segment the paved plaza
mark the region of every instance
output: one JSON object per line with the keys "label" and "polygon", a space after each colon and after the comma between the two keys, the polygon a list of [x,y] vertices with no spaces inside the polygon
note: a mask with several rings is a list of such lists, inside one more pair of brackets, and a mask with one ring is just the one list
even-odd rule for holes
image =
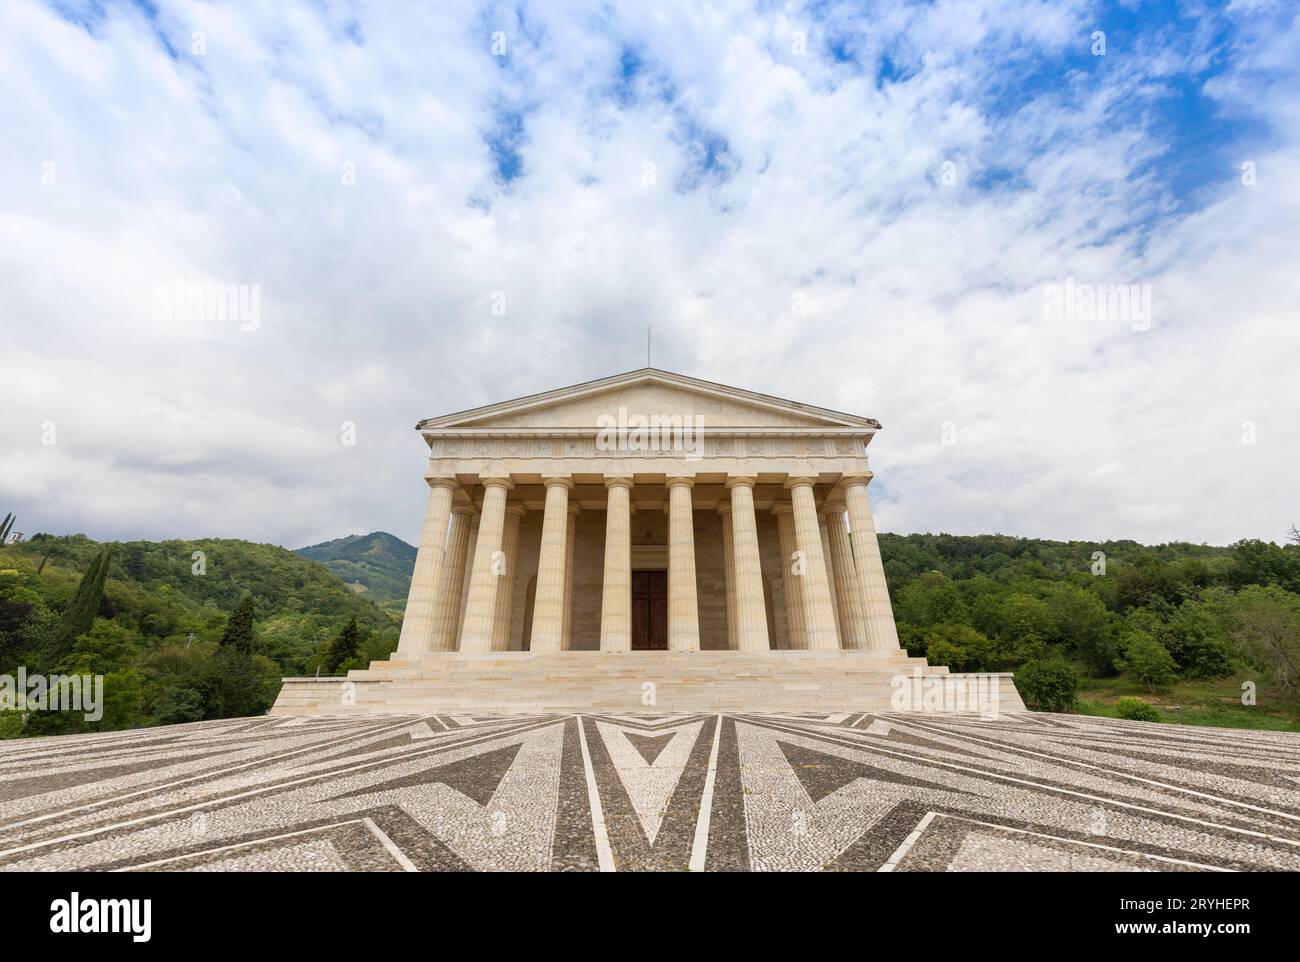
{"label": "paved plaza", "polygon": [[238,719],[105,734],[19,741],[0,744],[0,867],[6,870],[409,871],[522,870],[581,871],[1300,870],[1300,735],[1197,728],[1020,712],[996,718],[907,714],[776,715],[772,714],[298,717]]}

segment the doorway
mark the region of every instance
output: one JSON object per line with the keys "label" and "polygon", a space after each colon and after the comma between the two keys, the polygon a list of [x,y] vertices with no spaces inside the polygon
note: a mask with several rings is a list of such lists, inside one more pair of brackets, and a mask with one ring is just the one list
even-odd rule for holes
{"label": "doorway", "polygon": [[667,650],[667,572],[662,570],[633,570],[632,575],[632,650]]}

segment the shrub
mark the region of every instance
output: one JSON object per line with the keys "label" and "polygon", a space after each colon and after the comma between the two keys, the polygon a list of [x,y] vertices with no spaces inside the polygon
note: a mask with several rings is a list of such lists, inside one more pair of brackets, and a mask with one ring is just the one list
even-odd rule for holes
{"label": "shrub", "polygon": [[996,669],[997,655],[994,643],[980,632],[966,625],[954,624],[944,624],[931,629],[924,636],[926,655],[931,665],[946,665],[954,672],[989,671]]}
{"label": "shrub", "polygon": [[1073,666],[1061,659],[1045,659],[1028,662],[1016,672],[1014,680],[1017,689],[1028,706],[1039,711],[1061,712],[1067,711],[1075,705],[1080,682],[1078,675]]}
{"label": "shrub", "polygon": [[1120,718],[1139,721],[1156,722],[1161,720],[1160,712],[1149,702],[1133,697],[1124,697],[1117,700],[1115,704],[1116,715]]}

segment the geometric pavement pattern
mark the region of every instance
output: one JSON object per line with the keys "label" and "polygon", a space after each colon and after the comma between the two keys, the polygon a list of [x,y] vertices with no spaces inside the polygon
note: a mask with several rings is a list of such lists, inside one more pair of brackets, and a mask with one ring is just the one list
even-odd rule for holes
{"label": "geometric pavement pattern", "polygon": [[974,715],[758,714],[464,716],[458,715],[232,719],[134,731],[7,742],[0,746],[0,870],[341,871],[575,870],[579,871],[1300,870],[1300,735],[1184,727],[1065,715],[1016,713],[988,719]]}

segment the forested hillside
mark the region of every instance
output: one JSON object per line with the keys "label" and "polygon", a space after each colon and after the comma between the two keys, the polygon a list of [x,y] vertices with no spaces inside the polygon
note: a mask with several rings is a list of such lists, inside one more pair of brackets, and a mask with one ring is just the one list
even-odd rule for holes
{"label": "forested hillside", "polygon": [[[1073,708],[1080,681],[1086,690],[1132,695],[1116,714],[1152,718],[1152,708],[1132,702],[1168,701],[1167,693],[1217,702],[1195,719],[1220,724],[1257,724],[1272,719],[1300,723],[1300,546],[1248,540],[1226,548],[1179,544],[1149,547],[1126,541],[1099,543],[1041,541],[999,536],[881,535],[880,542],[901,639],[909,650],[958,671],[1017,670],[1016,684],[1024,696],[1046,708]],[[1103,706],[1083,704],[1084,710],[1101,710]],[[1242,705],[1242,695],[1258,703]]]}
{"label": "forested hillside", "polygon": [[295,553],[320,563],[356,591],[386,610],[400,615],[404,607],[416,556],[416,548],[387,532],[373,532],[366,535],[353,535],[297,549]]}
{"label": "forested hillside", "polygon": [[[384,656],[396,646],[399,621],[356,594],[324,568],[281,547],[231,540],[208,540],[98,544],[83,536],[39,536],[0,549],[0,673],[11,673],[21,664],[30,672],[105,674],[106,711],[102,721],[89,726],[75,713],[37,712],[23,720],[17,712],[0,713],[0,732],[10,735],[99,728],[107,729],[259,713],[270,707],[282,676],[345,670]],[[230,616],[242,605],[252,611],[248,629],[240,629]],[[351,621],[356,627],[340,648],[335,644]]]}

